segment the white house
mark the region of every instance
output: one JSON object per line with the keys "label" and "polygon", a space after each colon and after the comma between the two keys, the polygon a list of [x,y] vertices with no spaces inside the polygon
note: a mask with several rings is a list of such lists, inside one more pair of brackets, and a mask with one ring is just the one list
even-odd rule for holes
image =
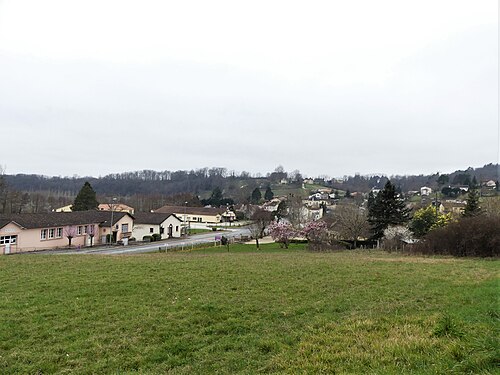
{"label": "white house", "polygon": [[420,188],[420,192],[421,196],[427,196],[431,194],[432,194],[432,189],[429,187],[424,186]]}
{"label": "white house", "polygon": [[143,236],[150,236],[154,234],[160,234],[162,239],[169,238],[177,238],[181,236],[182,221],[174,213],[136,213],[134,216],[135,220],[132,232],[132,236],[138,240],[142,240]]}

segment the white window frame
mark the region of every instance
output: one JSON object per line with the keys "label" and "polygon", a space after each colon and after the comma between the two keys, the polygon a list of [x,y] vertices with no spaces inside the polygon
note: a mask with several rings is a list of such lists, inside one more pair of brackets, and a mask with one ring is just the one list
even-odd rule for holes
{"label": "white window frame", "polygon": [[83,229],[83,227],[82,226],[78,226],[77,229],[77,235],[82,235]]}
{"label": "white window frame", "polygon": [[42,240],[46,240],[47,238],[48,230],[46,229],[42,229],[40,233],[40,239]]}
{"label": "white window frame", "polygon": [[0,236],[0,245],[9,244],[16,244],[17,242],[17,235],[6,235],[4,236]]}
{"label": "white window frame", "polygon": [[64,228],[60,227],[56,229],[56,238],[62,238],[63,234],[63,229]]}
{"label": "white window frame", "polygon": [[52,239],[55,238],[55,228],[49,228],[48,231],[48,239]]}

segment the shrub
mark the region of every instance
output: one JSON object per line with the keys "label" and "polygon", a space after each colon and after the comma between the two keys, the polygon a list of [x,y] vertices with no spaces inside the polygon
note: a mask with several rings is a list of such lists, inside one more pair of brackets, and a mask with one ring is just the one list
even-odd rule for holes
{"label": "shrub", "polygon": [[161,240],[161,235],[157,233],[153,233],[151,237],[152,237],[152,241],[157,241]]}
{"label": "shrub", "polygon": [[130,242],[136,241],[136,238],[134,237],[130,237],[129,239],[129,243]]}
{"label": "shrub", "polygon": [[143,236],[142,240],[145,242],[151,242],[153,241],[153,237],[148,235],[144,235],[146,236]]}
{"label": "shrub", "polygon": [[428,255],[437,254],[450,255],[462,257],[466,256],[485,257],[498,257],[500,254],[500,217],[495,216],[489,217],[481,214],[480,216],[463,218],[442,228],[438,228],[429,232],[420,243],[415,246],[412,251]]}

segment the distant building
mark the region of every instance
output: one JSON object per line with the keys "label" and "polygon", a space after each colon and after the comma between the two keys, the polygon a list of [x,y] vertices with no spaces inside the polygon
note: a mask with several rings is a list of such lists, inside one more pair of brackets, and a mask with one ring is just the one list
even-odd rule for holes
{"label": "distant building", "polygon": [[421,196],[427,196],[431,194],[432,194],[432,189],[429,187],[424,186],[420,188],[420,192]]}
{"label": "distant building", "polygon": [[53,212],[72,212],[72,208],[73,204],[71,204],[58,208],[54,209]]}
{"label": "distant building", "polygon": [[131,207],[127,205],[120,203],[103,203],[98,205],[98,210],[103,211],[125,212],[126,212],[132,215],[134,214],[134,208]]}

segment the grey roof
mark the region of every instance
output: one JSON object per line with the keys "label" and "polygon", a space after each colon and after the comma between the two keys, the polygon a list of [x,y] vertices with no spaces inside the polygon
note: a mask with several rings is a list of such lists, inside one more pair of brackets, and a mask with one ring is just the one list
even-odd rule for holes
{"label": "grey roof", "polygon": [[159,225],[162,223],[171,216],[174,216],[177,220],[181,221],[177,216],[172,213],[166,212],[168,213],[148,212],[140,212],[134,214],[134,219],[135,217],[134,223],[139,224],[152,224]]}
{"label": "grey roof", "polygon": [[[61,212],[39,213],[5,214],[0,215],[0,228],[11,222],[14,222],[27,229],[51,227],[57,227],[71,225],[94,224],[98,224],[102,226],[109,226],[111,219],[111,213],[107,211],[88,210],[90,211]],[[115,222],[127,215],[133,218],[135,217],[125,212],[113,212],[113,221]]]}
{"label": "grey roof", "polygon": [[167,205],[157,209],[153,211],[156,213],[175,213],[180,215],[184,213],[192,215],[211,215],[215,216],[221,214],[225,212],[226,208],[202,207],[195,207],[175,206],[171,206]]}

